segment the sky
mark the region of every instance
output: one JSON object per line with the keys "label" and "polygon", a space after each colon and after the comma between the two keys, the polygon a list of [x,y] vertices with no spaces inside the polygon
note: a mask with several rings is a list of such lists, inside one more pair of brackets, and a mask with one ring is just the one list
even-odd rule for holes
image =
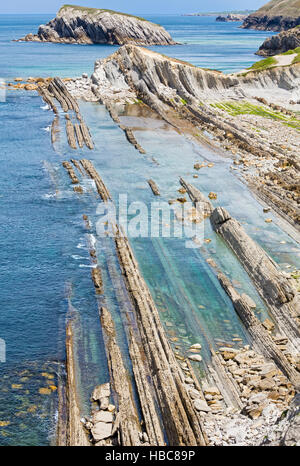
{"label": "sky", "polygon": [[1,0],[0,5],[0,14],[7,13],[56,13],[64,2],[84,6],[99,8],[106,8],[133,14],[150,14],[154,13],[169,14],[188,13],[210,11],[220,11],[233,10],[250,9],[254,10],[260,7],[268,1],[266,0],[243,0],[243,3],[239,0],[188,0],[184,1],[180,0],[151,0],[146,2],[139,0],[49,0],[45,1],[37,0],[13,0],[7,1]]}

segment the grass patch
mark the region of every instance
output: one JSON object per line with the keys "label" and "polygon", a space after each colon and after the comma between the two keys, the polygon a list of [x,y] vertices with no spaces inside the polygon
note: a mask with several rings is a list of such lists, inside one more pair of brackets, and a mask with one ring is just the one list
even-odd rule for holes
{"label": "grass patch", "polygon": [[300,131],[300,121],[293,117],[284,114],[280,112],[271,110],[262,106],[257,106],[248,102],[242,102],[238,103],[234,102],[224,102],[220,103],[211,104],[212,107],[218,108],[228,113],[233,116],[236,116],[244,114],[254,115],[276,120],[281,122],[286,125]]}
{"label": "grass patch", "polygon": [[142,21],[149,22],[144,18],[124,13],[108,9],[102,9],[83,7],[79,6],[66,4],[67,5],[64,5],[60,8],[59,13],[62,13],[64,9],[71,8],[78,11],[83,11],[91,15],[96,15],[105,12],[107,12],[111,14],[116,14],[120,15],[137,19]]}
{"label": "grass patch", "polygon": [[277,64],[277,60],[273,57],[269,57],[265,59],[264,59],[253,64],[248,70],[265,70]]}
{"label": "grass patch", "polygon": [[300,63],[300,47],[297,47],[297,48],[289,50],[281,55],[291,55],[296,54],[296,57],[293,59],[292,64]]}

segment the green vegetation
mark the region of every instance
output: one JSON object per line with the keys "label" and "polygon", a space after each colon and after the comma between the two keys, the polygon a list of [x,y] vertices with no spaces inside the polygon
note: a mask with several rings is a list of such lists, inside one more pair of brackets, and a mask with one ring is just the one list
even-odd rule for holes
{"label": "green vegetation", "polygon": [[180,100],[183,105],[187,105],[187,101],[185,99],[181,98],[180,99]]}
{"label": "green vegetation", "polygon": [[277,64],[277,60],[273,57],[269,57],[265,59],[264,59],[253,64],[248,70],[265,70]]}
{"label": "green vegetation", "polygon": [[82,11],[87,13],[91,15],[96,15],[105,12],[107,12],[111,14],[116,14],[120,15],[137,19],[143,21],[148,21],[144,18],[132,15],[107,9],[101,9],[84,7],[73,5],[65,4],[60,8],[59,13],[62,13],[64,9],[71,8],[78,11]]}
{"label": "green vegetation", "polygon": [[288,116],[278,111],[275,111],[262,106],[257,106],[248,102],[232,102],[228,101],[230,102],[226,102],[211,104],[212,107],[218,108],[228,113],[233,116],[236,116],[244,114],[255,115],[280,121],[284,124],[300,131],[300,120],[296,118]]}

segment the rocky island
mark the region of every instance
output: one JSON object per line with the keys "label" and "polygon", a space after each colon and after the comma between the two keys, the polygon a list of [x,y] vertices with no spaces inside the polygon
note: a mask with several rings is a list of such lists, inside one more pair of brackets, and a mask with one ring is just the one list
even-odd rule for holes
{"label": "rocky island", "polygon": [[221,15],[217,16],[216,21],[219,22],[237,22],[242,21],[248,16],[244,14],[229,14],[227,15]]}
{"label": "rocky island", "polygon": [[283,31],[278,34],[266,39],[258,50],[257,54],[263,56],[273,56],[278,54],[287,52],[291,50],[291,51],[300,47],[300,27],[298,26],[287,31]]}
{"label": "rocky island", "polygon": [[242,28],[275,31],[281,31],[293,28],[300,24],[300,0],[272,0],[258,10],[247,17],[244,21]]}
{"label": "rocky island", "polygon": [[150,22],[142,18],[110,10],[90,8],[70,5],[64,5],[58,12],[56,17],[48,23],[39,27],[37,34],[29,33],[20,41],[48,42],[74,44],[100,44],[123,45],[128,43],[138,45],[174,45],[175,43],[169,33],[161,26]]}

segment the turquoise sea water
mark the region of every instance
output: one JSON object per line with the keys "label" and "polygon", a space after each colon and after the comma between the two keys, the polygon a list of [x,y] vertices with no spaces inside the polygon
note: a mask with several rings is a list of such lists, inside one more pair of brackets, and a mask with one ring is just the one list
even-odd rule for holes
{"label": "turquoise sea water", "polygon": [[[112,240],[97,237],[96,229],[98,200],[91,182],[84,180],[85,196],[75,195],[61,162],[72,158],[91,158],[116,202],[119,194],[128,194],[128,201],[143,201],[148,207],[154,198],[146,180],[153,177],[159,186],[164,201],[178,197],[180,175],[206,193],[218,191],[218,201],[243,223],[248,232],[283,266],[299,264],[299,253],[295,243],[276,224],[266,225],[262,208],[236,176],[229,171],[231,161],[177,133],[151,114],[143,114],[131,107],[123,117],[125,123],[134,128],[137,139],[147,151],[146,155],[140,155],[127,141],[123,133],[113,122],[102,105],[81,102],[80,107],[95,142],[95,150],[70,151],[62,125],[59,144],[51,146],[49,129],[53,116],[36,93],[11,90],[0,104],[0,284],[0,336],[6,343],[6,363],[0,363],[0,445],[46,445],[53,441],[57,408],[57,386],[61,364],[64,360],[65,328],[66,317],[72,316],[76,322],[76,354],[79,371],[78,386],[83,414],[88,414],[90,393],[94,386],[107,380],[107,366],[98,315],[98,308],[90,273],[89,243],[95,239],[106,292],[106,304],[113,314],[125,360],[128,365],[123,306],[130,306],[122,282]],[[131,239],[132,246],[159,310],[169,336],[177,338],[182,355],[191,343],[202,342],[204,361],[209,359],[208,345],[229,342],[237,335],[245,344],[249,339],[226,296],[205,260],[211,256],[236,283],[256,301],[260,319],[267,315],[265,308],[236,258],[214,234],[206,221],[204,235],[212,241],[199,249],[186,249],[185,239],[143,238]],[[43,16],[0,16],[0,77],[61,75],[73,76],[92,71],[94,59],[111,54],[117,47],[19,43],[10,40],[35,31],[38,25],[51,18]],[[268,33],[239,30],[236,24],[215,23],[212,18],[162,17],[157,16],[150,19],[164,25],[182,45],[174,47],[158,47],[154,49],[201,66],[233,71],[252,63],[255,58],[253,53]],[[214,162],[214,167],[200,170],[198,179],[193,179],[193,164],[203,160]],[[81,218],[87,213],[92,221],[92,230],[88,233]]]}

